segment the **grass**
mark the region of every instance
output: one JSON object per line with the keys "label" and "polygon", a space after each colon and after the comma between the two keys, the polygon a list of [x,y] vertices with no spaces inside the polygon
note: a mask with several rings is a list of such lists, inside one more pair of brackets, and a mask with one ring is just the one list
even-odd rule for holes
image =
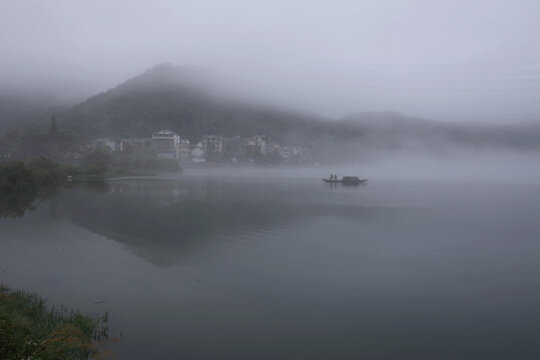
{"label": "grass", "polygon": [[45,304],[45,300],[36,294],[23,291],[16,291],[0,284],[0,359],[7,360],[73,360],[85,360],[95,358],[100,356],[99,342],[108,338],[107,315],[97,318],[86,316],[78,312],[68,311],[65,307],[48,309]]}

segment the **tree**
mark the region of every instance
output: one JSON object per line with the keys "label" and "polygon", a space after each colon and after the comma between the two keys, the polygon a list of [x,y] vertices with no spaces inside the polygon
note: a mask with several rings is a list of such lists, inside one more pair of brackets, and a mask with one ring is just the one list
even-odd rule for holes
{"label": "tree", "polygon": [[41,187],[46,186],[52,186],[60,184],[65,177],[65,174],[63,173],[61,165],[47,158],[42,156],[38,156],[30,159],[27,163],[27,169],[31,171],[32,174],[37,185]]}
{"label": "tree", "polygon": [[88,174],[97,175],[101,175],[106,173],[111,166],[112,160],[112,155],[109,149],[98,149],[92,152],[86,154],[81,160],[82,169]]}

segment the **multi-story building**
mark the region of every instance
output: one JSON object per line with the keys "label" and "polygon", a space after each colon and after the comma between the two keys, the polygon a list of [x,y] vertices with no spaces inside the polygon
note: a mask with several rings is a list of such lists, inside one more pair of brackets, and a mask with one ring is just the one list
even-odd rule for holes
{"label": "multi-story building", "polygon": [[191,160],[192,154],[191,156],[191,151],[190,140],[181,138],[179,143],[176,148],[176,158],[181,160],[183,161],[187,161]]}
{"label": "multi-story building", "polygon": [[246,141],[239,136],[232,136],[234,137],[224,139],[224,152],[232,159],[236,160],[239,158],[245,157],[245,151]]}
{"label": "multi-story building", "polygon": [[203,141],[202,139],[197,146],[198,146],[203,150],[205,154],[212,153],[222,153],[224,149],[223,142],[223,137],[220,135],[207,135],[203,137]]}
{"label": "multi-story building", "polygon": [[135,151],[150,148],[152,143],[152,139],[146,138],[125,138],[127,139],[122,139],[120,142],[119,148],[122,153],[126,153],[129,154],[134,152]]}
{"label": "multi-story building", "polygon": [[160,158],[177,159],[178,157],[177,151],[180,144],[180,136],[172,130],[164,129],[152,134],[152,147],[156,152],[158,157]]}
{"label": "multi-story building", "polygon": [[258,148],[255,138],[246,139],[244,148],[245,150],[245,154],[247,158],[247,159],[252,160],[254,159],[258,152]]}
{"label": "multi-story building", "polygon": [[310,161],[312,157],[312,153],[310,149],[305,147],[291,146],[282,146],[279,152],[280,157],[286,162],[295,163],[300,163]]}
{"label": "multi-story building", "polygon": [[257,151],[261,154],[266,154],[271,152],[271,141],[269,136],[265,135],[258,135],[253,137],[253,141],[254,140],[257,147]]}

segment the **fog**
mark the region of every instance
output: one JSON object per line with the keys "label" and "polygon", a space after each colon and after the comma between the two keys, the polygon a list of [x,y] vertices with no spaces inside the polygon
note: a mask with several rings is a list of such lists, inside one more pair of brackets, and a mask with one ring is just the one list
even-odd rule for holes
{"label": "fog", "polygon": [[[438,157],[427,154],[405,152],[401,154],[387,154],[383,157],[365,159],[355,162],[350,161],[336,165],[266,167],[240,166],[231,167],[223,166],[204,168],[191,168],[179,177],[227,179],[234,181],[238,179],[246,178],[252,181],[274,181],[287,183],[290,179],[302,179],[310,184],[320,178],[335,174],[339,176],[357,176],[375,184],[382,182],[411,181],[448,183],[507,184],[518,184],[523,185],[540,183],[540,169],[537,165],[540,160],[540,155],[536,153],[518,153],[506,151],[462,151]],[[174,179],[178,178],[178,174],[162,175],[162,177]]]}
{"label": "fog", "polygon": [[540,286],[540,221],[540,0],[271,0],[186,1],[182,0],[0,0],[0,310],[1,320],[0,356],[18,354],[19,358],[210,359],[540,359]]}
{"label": "fog", "polygon": [[78,102],[88,96],[108,89],[158,63],[192,64],[220,73],[234,83],[242,82],[251,93],[265,99],[308,110],[333,118],[357,111],[393,111],[442,121],[513,122],[539,119],[540,110],[540,49],[538,45],[540,3],[536,1],[487,0],[442,2],[423,0],[391,1],[274,1],[270,2],[248,1],[206,2],[186,1],[94,1],[88,2],[3,0],[0,5],[0,92],[44,92],[54,95],[54,103]]}
{"label": "fog", "polygon": [[[293,3],[279,0],[271,2],[243,1],[214,2],[156,1],[95,1],[76,4],[70,1],[7,1],[0,3],[0,117],[5,129],[28,118],[44,122],[63,109],[116,86],[163,62],[188,66],[200,81],[210,79],[219,92],[245,102],[254,100],[298,110],[310,115],[308,122],[340,119],[341,127],[329,139],[323,135],[334,130],[329,126],[311,136],[309,128],[299,127],[276,141],[293,144],[309,143],[320,165],[309,176],[332,171],[378,179],[396,179],[535,181],[540,179],[534,165],[540,145],[540,48],[536,46],[540,25],[537,20],[540,4],[536,1],[483,0],[436,3],[427,0],[322,2],[298,0]],[[267,170],[251,169],[244,172],[267,174]],[[304,170],[298,170],[294,176],[304,176]],[[119,137],[134,134],[104,134]],[[189,81],[181,72],[180,81]],[[10,119],[2,119],[2,114],[9,114]],[[512,128],[503,125],[520,123]],[[286,170],[284,177],[295,172]]]}

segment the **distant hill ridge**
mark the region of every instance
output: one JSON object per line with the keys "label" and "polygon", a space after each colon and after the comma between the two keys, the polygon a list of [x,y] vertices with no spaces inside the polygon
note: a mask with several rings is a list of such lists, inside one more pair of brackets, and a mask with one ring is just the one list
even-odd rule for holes
{"label": "distant hill ridge", "polygon": [[107,135],[113,137],[146,136],[161,128],[169,128],[193,140],[209,133],[228,135],[242,135],[265,134],[280,138],[288,132],[293,132],[298,124],[300,131],[315,123],[321,123],[322,119],[307,115],[270,106],[257,105],[233,99],[226,94],[226,86],[201,69],[187,66],[175,66],[168,64],[162,64],[143,73],[106,92],[97,95],[76,106],[64,116],[64,123],[80,133],[95,136]]}
{"label": "distant hill ridge", "polygon": [[330,146],[341,147],[334,155],[351,151],[352,145],[361,149],[402,149],[407,148],[424,151],[455,145],[473,147],[492,146],[519,149],[540,149],[540,126],[536,124],[505,125],[445,123],[409,117],[390,112],[353,114],[336,120],[241,99],[229,94],[227,84],[204,69],[191,66],[176,66],[169,64],[161,64],[105,92],[88,99],[61,116],[62,124],[89,138],[101,136],[106,136],[118,139],[124,137],[147,137],[160,128],[169,128],[196,142],[203,134],[213,134],[250,136],[256,134],[265,134],[282,143],[294,143],[323,149]]}

